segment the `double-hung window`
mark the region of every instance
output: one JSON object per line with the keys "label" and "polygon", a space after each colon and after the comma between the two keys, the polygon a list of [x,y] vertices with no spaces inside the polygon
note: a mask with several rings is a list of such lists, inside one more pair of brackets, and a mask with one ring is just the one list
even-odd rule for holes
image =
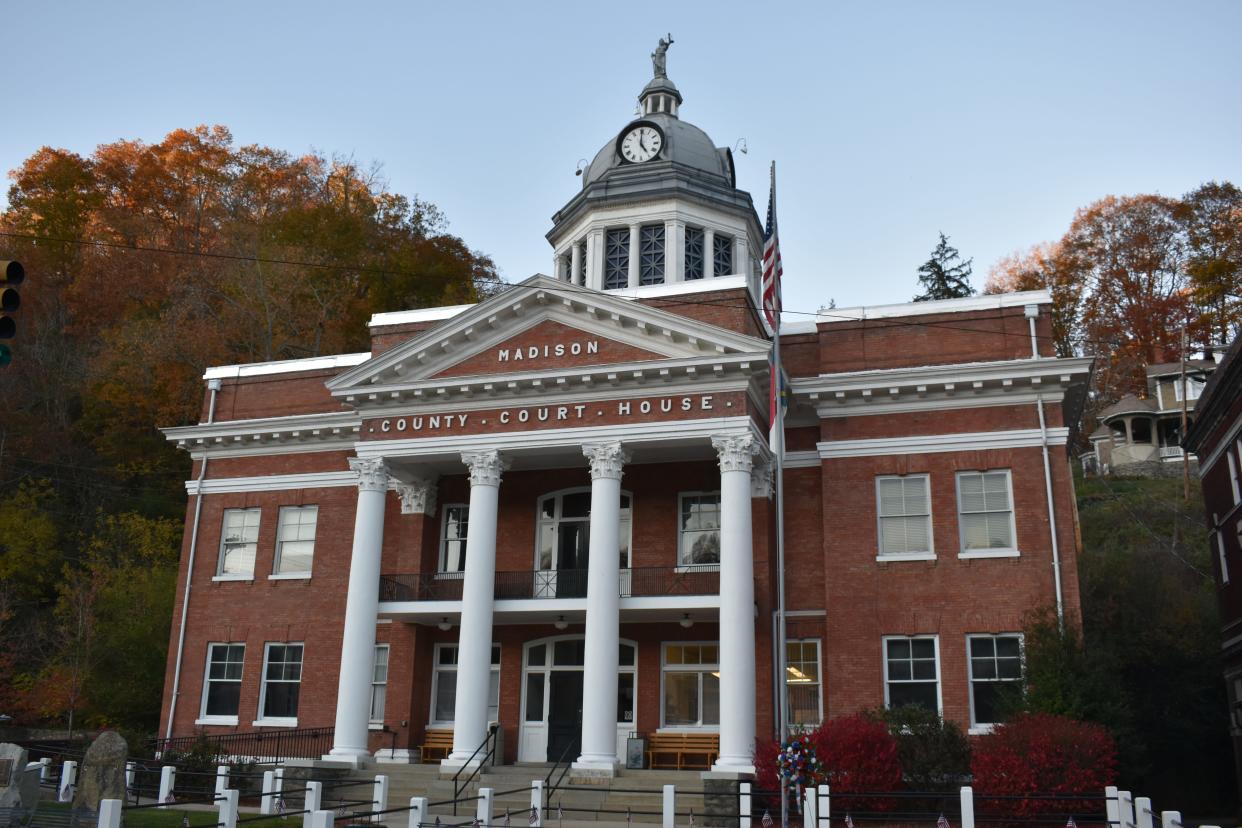
{"label": "double-hung window", "polygon": [[1014,517],[1010,470],[993,470],[980,472],[962,472],[957,475],[957,484],[961,549],[963,554],[1016,554]]}
{"label": "double-hung window", "polygon": [[216,577],[224,579],[248,579],[253,578],[261,511],[258,507],[247,509],[228,509],[224,510],[220,555]]}
{"label": "double-hung window", "polygon": [[260,702],[260,723],[285,724],[296,724],[303,656],[303,643],[267,643],[266,648],[263,679]]}
{"label": "double-hung window", "polygon": [[237,724],[245,646],[241,643],[213,643],[208,645],[207,669],[205,677],[201,712],[201,723]]}
{"label": "double-hung window", "polygon": [[904,636],[884,638],[885,703],[887,707],[894,708],[909,705],[917,705],[935,713],[940,714],[940,701],[938,655],[938,640],[936,636]]}
{"label": "double-hung window", "polygon": [[375,646],[371,687],[371,694],[369,720],[374,723],[382,723],[384,719],[389,656],[390,648],[388,644],[379,644]]}
{"label": "double-hung window", "polygon": [[273,575],[277,577],[309,577],[311,573],[317,521],[317,506],[281,507],[279,514],[279,521],[276,552]]}
{"label": "double-hung window", "polygon": [[989,727],[1003,720],[1002,711],[1006,702],[1006,694],[1018,692],[1021,686],[1022,675],[1021,636],[1017,634],[968,636],[969,673],[971,696],[971,726],[978,728]]}
{"label": "double-hung window", "polygon": [[[431,724],[452,724],[455,719],[455,705],[459,650],[456,644],[440,644],[435,647],[432,692]],[[500,646],[493,644],[491,650],[491,668],[489,684],[489,700],[488,715],[490,723],[498,721],[499,695]]]}
{"label": "double-hung window", "polygon": [[666,727],[717,727],[720,721],[719,698],[719,649],[717,643],[665,643],[663,654],[663,675],[662,724]]}
{"label": "double-hung window", "polygon": [[444,507],[439,563],[439,573],[464,573],[469,515],[469,506],[464,504],[449,504]]}
{"label": "double-hung window", "polygon": [[802,727],[814,727],[822,722],[822,699],[820,674],[819,641],[811,639],[787,641],[786,674],[787,704],[790,724]]}
{"label": "double-hung window", "polygon": [[708,565],[718,565],[720,561],[720,492],[715,492],[701,493],[683,493],[680,497],[680,510],[678,560],[679,566]]}
{"label": "double-hung window", "polygon": [[879,557],[900,559],[906,557],[925,558],[933,555],[928,475],[907,475],[903,476],[884,476],[877,478],[877,507],[879,527]]}

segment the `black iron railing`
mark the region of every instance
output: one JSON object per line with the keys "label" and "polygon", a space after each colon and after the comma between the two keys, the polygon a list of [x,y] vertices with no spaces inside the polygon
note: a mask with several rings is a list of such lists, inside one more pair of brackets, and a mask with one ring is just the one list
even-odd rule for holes
{"label": "black iron railing", "polygon": [[319,758],[329,753],[333,745],[334,727],[260,730],[240,733],[222,734],[207,734],[154,740],[152,747],[157,756],[171,760],[180,755],[191,754],[201,758],[205,753],[222,763],[236,757],[274,761],[296,758]]}
{"label": "black iron railing", "polygon": [[[618,593],[620,597],[633,597],[679,595],[710,595],[719,593],[719,565],[699,565],[688,567],[637,567],[619,570]],[[529,570],[496,572],[493,597],[498,600],[514,599],[581,598],[587,595],[588,569],[562,569],[558,570]],[[460,574],[415,573],[381,576],[379,600],[389,602],[434,601],[456,601],[462,598],[463,579]]]}

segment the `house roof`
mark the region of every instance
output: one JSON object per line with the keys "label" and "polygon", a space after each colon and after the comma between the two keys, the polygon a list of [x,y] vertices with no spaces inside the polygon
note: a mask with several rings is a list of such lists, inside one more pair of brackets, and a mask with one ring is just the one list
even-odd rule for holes
{"label": "house roof", "polygon": [[1097,417],[1102,422],[1119,415],[1139,413],[1155,413],[1159,410],[1156,401],[1149,399],[1141,399],[1132,394],[1128,394],[1120,400],[1102,411]]}

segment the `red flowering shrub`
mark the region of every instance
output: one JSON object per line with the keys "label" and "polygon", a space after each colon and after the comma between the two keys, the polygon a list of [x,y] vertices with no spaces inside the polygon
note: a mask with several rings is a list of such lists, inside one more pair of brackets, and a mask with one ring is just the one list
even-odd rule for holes
{"label": "red flowering shrub", "polygon": [[976,809],[981,814],[1031,817],[1054,814],[1086,814],[1103,809],[1102,803],[1082,800],[987,800],[987,794],[1007,796],[1085,794],[1101,796],[1106,785],[1114,784],[1116,776],[1116,748],[1111,735],[1101,726],[1050,714],[1020,714],[1007,724],[998,726],[992,733],[979,737],[975,743],[971,765],[977,802]]}
{"label": "red flowering shrub", "polygon": [[[830,784],[833,792],[833,808],[857,811],[891,810],[893,801],[874,798],[837,798],[837,793],[894,791],[902,788],[902,774],[895,741],[884,724],[860,714],[828,720],[801,738],[811,744],[821,765],[824,778],[816,781]],[[756,751],[757,785],[763,791],[778,790],[777,761],[781,745],[769,741],[760,744]]]}

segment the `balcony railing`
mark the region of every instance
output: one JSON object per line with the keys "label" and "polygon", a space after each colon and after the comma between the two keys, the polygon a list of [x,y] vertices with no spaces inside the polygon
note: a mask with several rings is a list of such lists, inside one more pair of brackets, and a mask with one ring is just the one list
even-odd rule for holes
{"label": "balcony railing", "polygon": [[[619,570],[618,597],[645,597],[675,595],[710,595],[719,593],[719,567],[715,565],[686,567],[639,567]],[[494,597],[498,600],[566,598],[581,598],[586,597],[588,570],[584,569],[564,570],[530,570],[497,572],[495,576]],[[414,573],[381,576],[379,600],[384,602],[457,601],[462,599],[463,578],[455,573]]]}

